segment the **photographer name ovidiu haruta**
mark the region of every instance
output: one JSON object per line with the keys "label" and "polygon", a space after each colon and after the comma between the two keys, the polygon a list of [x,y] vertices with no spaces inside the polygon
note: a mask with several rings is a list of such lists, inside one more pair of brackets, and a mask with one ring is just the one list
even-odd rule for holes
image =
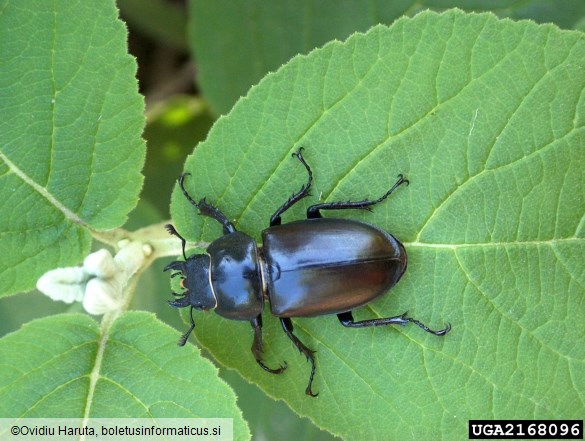
{"label": "photographer name ovidiu haruta", "polygon": [[32,426],[22,425],[20,426],[14,426],[10,429],[13,435],[30,436],[75,436],[88,435],[95,436],[96,434],[94,427],[76,427],[64,425],[60,425],[55,427],[46,425],[40,426]]}
{"label": "photographer name ovidiu haruta", "polygon": [[81,427],[64,425],[52,426],[47,425],[35,426],[20,425],[18,426],[12,426],[11,431],[12,435],[29,436],[128,436],[221,436],[221,426],[211,427],[190,426],[186,425],[181,427],[138,426],[134,427],[130,426],[107,426],[95,427],[85,426]]}

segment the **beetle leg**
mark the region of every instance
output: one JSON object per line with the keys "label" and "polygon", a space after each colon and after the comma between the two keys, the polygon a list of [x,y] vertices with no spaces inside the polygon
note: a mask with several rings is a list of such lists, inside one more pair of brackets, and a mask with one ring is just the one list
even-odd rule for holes
{"label": "beetle leg", "polygon": [[190,327],[187,332],[182,335],[178,342],[179,347],[180,346],[184,346],[186,343],[189,336],[194,329],[195,327],[195,323],[193,317],[193,308],[191,305],[190,312],[190,320],[191,324]]}
{"label": "beetle leg", "polygon": [[404,184],[408,185],[409,181],[400,174],[399,178],[391,188],[384,195],[377,199],[372,201],[367,199],[360,201],[333,202],[317,204],[310,206],[307,210],[307,218],[311,219],[316,218],[321,218],[322,216],[319,210],[346,209],[364,209],[370,211],[372,206],[383,201],[393,193],[400,185]]}
{"label": "beetle leg", "polygon": [[280,367],[276,369],[272,369],[265,365],[262,361],[263,344],[262,341],[262,319],[261,315],[259,315],[250,322],[254,330],[254,341],[251,349],[257,362],[262,369],[270,373],[275,374],[281,374],[287,367],[286,361]]}
{"label": "beetle leg", "polygon": [[281,215],[292,206],[303,198],[309,195],[309,191],[311,186],[313,177],[311,168],[307,163],[302,155],[303,147],[300,147],[298,151],[292,154],[292,156],[297,158],[304,166],[308,173],[308,180],[301,188],[298,193],[293,193],[291,197],[280,207],[276,211],[272,216],[270,222],[270,227],[282,224],[281,223]]}
{"label": "beetle leg", "polygon": [[305,393],[312,397],[317,397],[318,393],[314,394],[312,391],[312,385],[316,368],[315,365],[314,353],[317,352],[310,349],[301,342],[293,333],[294,328],[292,322],[289,318],[280,318],[281,323],[284,331],[289,338],[294,344],[300,352],[306,356],[307,360],[311,363],[312,367],[310,376],[308,384]]}
{"label": "beetle leg", "polygon": [[189,195],[184,186],[184,180],[185,176],[190,175],[190,173],[183,173],[179,178],[178,182],[181,189],[183,193],[190,203],[196,207],[199,211],[201,215],[213,218],[220,223],[223,227],[224,234],[228,234],[232,233],[236,231],[235,227],[221,211],[212,205],[207,202],[204,198],[197,202]]}
{"label": "beetle leg", "polygon": [[405,325],[410,322],[415,324],[425,331],[437,336],[442,336],[448,333],[451,329],[451,325],[448,323],[445,329],[437,331],[432,330],[419,321],[413,318],[407,317],[407,313],[403,313],[402,315],[394,317],[376,319],[366,320],[355,322],[351,311],[337,314],[339,320],[342,325],[346,327],[358,328],[375,326],[396,325]]}
{"label": "beetle leg", "polygon": [[[166,223],[165,228],[168,232],[168,233],[177,237],[181,240],[182,244],[182,249],[183,255],[185,260],[187,260],[186,253],[185,254],[186,241],[177,231],[172,224],[167,224]],[[174,277],[174,274],[173,276],[170,277]]]}

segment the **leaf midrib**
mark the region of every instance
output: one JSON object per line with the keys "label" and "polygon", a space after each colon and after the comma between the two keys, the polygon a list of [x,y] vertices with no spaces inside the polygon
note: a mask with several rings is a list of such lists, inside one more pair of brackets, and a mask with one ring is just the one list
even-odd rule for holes
{"label": "leaf midrib", "polygon": [[446,243],[436,243],[415,241],[413,242],[401,242],[406,246],[411,247],[455,250],[465,248],[480,248],[503,247],[508,247],[515,246],[519,247],[536,246],[547,246],[551,247],[558,244],[574,243],[577,244],[585,244],[585,238],[575,237],[568,238],[555,238],[547,240],[510,241],[504,242],[486,242],[464,243],[454,243],[450,244]]}
{"label": "leaf midrib", "polygon": [[14,163],[8,159],[8,158],[4,153],[0,152],[0,158],[16,176],[18,176],[22,181],[29,186],[45,199],[53,206],[63,214],[65,218],[77,224],[87,226],[83,220],[68,208],[60,201],[51,194],[48,190],[37,183]]}

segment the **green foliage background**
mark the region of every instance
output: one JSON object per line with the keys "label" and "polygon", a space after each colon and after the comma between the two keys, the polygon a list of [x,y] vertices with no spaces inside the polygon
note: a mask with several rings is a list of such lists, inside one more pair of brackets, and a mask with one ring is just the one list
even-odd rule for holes
{"label": "green foliage background", "polygon": [[[331,439],[464,439],[467,419],[581,419],[585,409],[585,335],[584,286],[585,141],[584,118],[585,50],[583,2],[567,0],[562,9],[543,1],[453,2],[441,1],[347,2],[342,9],[334,2],[209,2],[193,0],[181,6],[159,1],[120,0],[117,5],[131,29],[130,44],[139,62],[127,54],[125,29],[114,3],[55,2],[47,9],[42,2],[0,0],[0,137],[0,329],[5,336],[0,341],[0,417],[216,416],[234,418],[234,439]],[[358,318],[390,316],[404,311],[438,328],[450,320],[454,331],[442,340],[414,328],[346,330],[332,317],[295,320],[295,333],[317,352],[316,400],[303,396],[309,367],[267,313],[265,317],[265,357],[270,365],[286,360],[290,367],[282,376],[268,376],[252,362],[250,325],[222,320],[213,314],[197,317],[197,338],[208,360],[196,346],[175,347],[178,336],[164,321],[184,332],[185,324],[165,305],[170,289],[161,267],[180,252],[180,244],[164,232],[173,182],[183,169],[193,173],[186,184],[193,195],[206,197],[234,219],[237,227],[258,237],[274,209],[304,182],[303,169],[289,155],[301,145],[316,175],[312,199],[287,213],[287,219],[301,218],[308,203],[378,196],[403,172],[412,182],[370,213],[334,213],[380,225],[402,240],[409,254],[409,271],[388,296],[357,312]],[[30,291],[40,275],[51,268],[78,265],[90,250],[106,246],[116,251],[121,237],[149,243],[154,251],[128,285],[124,307],[95,321],[77,306],[62,306]],[[220,227],[197,216],[178,191],[169,206],[173,223],[193,244],[204,246],[220,234]]]}

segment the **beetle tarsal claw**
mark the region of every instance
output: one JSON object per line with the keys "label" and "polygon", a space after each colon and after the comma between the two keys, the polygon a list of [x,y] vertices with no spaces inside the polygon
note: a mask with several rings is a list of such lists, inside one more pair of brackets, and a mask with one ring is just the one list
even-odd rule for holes
{"label": "beetle tarsal claw", "polygon": [[439,331],[432,332],[436,335],[439,336],[443,336],[450,332],[451,328],[451,324],[449,323],[447,323],[445,328]]}
{"label": "beetle tarsal claw", "polygon": [[305,394],[310,396],[314,398],[317,397],[318,397],[319,393],[313,393],[310,387],[308,387],[305,392]]}
{"label": "beetle tarsal claw", "polygon": [[285,361],[284,360],[284,365],[279,365],[279,368],[273,369],[264,364],[262,360],[257,358],[256,360],[259,366],[265,371],[274,374],[280,374],[286,370],[288,366],[287,362]]}
{"label": "beetle tarsal claw", "polygon": [[431,329],[423,323],[413,318],[404,316],[403,314],[402,318],[408,322],[414,323],[415,324],[426,332],[438,336],[443,336],[447,334],[451,329],[451,324],[447,323],[446,327],[444,329],[437,331]]}

